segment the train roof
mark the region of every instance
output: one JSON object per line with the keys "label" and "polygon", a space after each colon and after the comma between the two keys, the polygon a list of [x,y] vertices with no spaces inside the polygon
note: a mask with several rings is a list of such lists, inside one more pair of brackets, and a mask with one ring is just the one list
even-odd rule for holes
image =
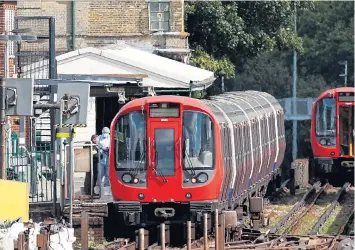
{"label": "train roof", "polygon": [[126,104],[122,109],[123,110],[129,109],[147,104],[161,102],[170,102],[183,103],[183,105],[188,106],[192,106],[205,111],[208,112],[212,113],[209,107],[201,101],[200,100],[189,97],[182,96],[168,95],[162,95],[158,96],[153,96],[145,97],[133,100]]}
{"label": "train roof", "polygon": [[338,87],[340,88],[335,88],[324,91],[321,95],[326,94],[330,92],[333,94],[335,93],[344,92],[355,92],[355,88],[353,87]]}
{"label": "train roof", "polygon": [[355,92],[355,88],[353,87],[338,87],[340,88],[335,88],[327,90],[321,93],[318,97],[316,101],[317,102],[321,99],[322,99],[329,94],[334,95],[341,92]]}
{"label": "train roof", "polygon": [[[144,105],[153,103],[162,102],[170,102],[181,103],[185,106],[189,106],[211,114],[216,114],[216,111],[214,107],[213,103],[217,104],[227,111],[236,112],[237,109],[235,105],[230,106],[225,104],[231,104],[233,103],[239,105],[240,108],[244,110],[254,107],[266,105],[267,101],[271,105],[278,110],[282,110],[282,108],[278,102],[275,97],[265,92],[253,91],[236,91],[232,92],[226,92],[222,94],[208,97],[210,98],[200,100],[189,97],[171,95],[151,96],[141,98],[133,100],[128,103],[121,109],[119,113],[125,113],[130,110],[139,108]],[[232,103],[228,102],[231,101]]]}

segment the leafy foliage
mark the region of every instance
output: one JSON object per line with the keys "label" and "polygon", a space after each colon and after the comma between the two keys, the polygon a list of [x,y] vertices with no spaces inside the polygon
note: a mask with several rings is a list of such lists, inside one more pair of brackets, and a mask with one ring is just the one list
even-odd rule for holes
{"label": "leafy foliage", "polygon": [[[245,90],[256,90],[268,92],[278,98],[292,97],[293,72],[292,67],[292,52],[294,48],[298,53],[297,68],[297,97],[316,97],[325,90],[337,86],[343,86],[343,78],[338,75],[344,73],[344,67],[337,62],[348,60],[348,86],[354,86],[354,1],[312,1],[297,1],[297,34],[295,34],[293,22],[294,12],[293,1],[201,1],[187,3],[185,11],[187,31],[191,34],[190,39],[191,46],[196,49],[193,60],[197,64],[206,69],[217,72],[222,69],[229,74],[230,78],[225,80],[226,91]],[[312,153],[309,140],[310,121],[298,122],[299,142],[298,140],[299,157],[311,157]],[[287,144],[285,165],[289,165],[291,161],[292,122],[285,122]],[[216,84],[207,90],[207,94],[220,94],[220,81],[217,77]],[[235,70],[235,78],[230,72],[233,63]]]}
{"label": "leafy foliage", "polygon": [[[193,47],[201,46],[207,53],[212,55],[217,58],[228,56],[234,64],[242,63],[244,57],[250,57],[255,56],[262,52],[274,49],[283,50],[287,50],[295,47],[299,52],[303,51],[301,39],[293,32],[293,9],[291,1],[267,1],[263,2],[253,1],[200,1],[196,2],[188,2],[185,10],[186,16],[186,26],[189,33],[191,34],[190,41]],[[301,5],[307,6],[311,4],[306,3]]]}
{"label": "leafy foliage", "polygon": [[[276,52],[266,52],[257,57],[247,60],[243,68],[243,73],[237,76],[234,81],[229,83],[228,89],[233,90],[249,90],[249,89],[267,92],[277,98],[286,98],[292,96],[292,88],[293,84],[292,67],[287,62],[287,54],[275,51]],[[298,73],[297,92],[297,96],[302,97],[317,97],[319,93],[327,89],[326,83],[322,76],[318,75],[307,75],[306,71],[302,70]]]}
{"label": "leafy foliage", "polygon": [[326,80],[329,85],[334,86],[343,86],[343,79],[338,75],[344,72],[344,66],[338,64],[339,61],[348,61],[348,72],[349,76],[348,81],[349,85],[353,85],[354,81],[353,67],[354,67],[354,1],[338,1],[330,2],[324,1],[322,2],[317,2],[315,10],[302,10],[298,19],[298,29],[299,35],[303,38],[304,44],[305,54],[300,57],[300,66],[306,68],[308,74],[321,74]]}
{"label": "leafy foliage", "polygon": [[195,53],[191,59],[191,62],[197,65],[198,67],[218,73],[219,72],[224,71],[227,77],[234,77],[235,75],[235,68],[233,63],[226,57],[220,58],[222,59],[217,59],[210,55],[200,47],[199,46]]}

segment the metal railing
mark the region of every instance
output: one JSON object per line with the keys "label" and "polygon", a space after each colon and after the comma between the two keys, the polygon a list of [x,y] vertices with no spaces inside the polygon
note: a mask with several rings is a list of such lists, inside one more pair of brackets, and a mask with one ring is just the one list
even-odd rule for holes
{"label": "metal railing", "polygon": [[49,145],[42,145],[44,146],[34,147],[18,146],[14,147],[6,153],[7,159],[7,179],[16,181],[27,182],[29,185],[29,192],[30,202],[47,202],[53,200],[53,159],[54,161],[53,151]]}

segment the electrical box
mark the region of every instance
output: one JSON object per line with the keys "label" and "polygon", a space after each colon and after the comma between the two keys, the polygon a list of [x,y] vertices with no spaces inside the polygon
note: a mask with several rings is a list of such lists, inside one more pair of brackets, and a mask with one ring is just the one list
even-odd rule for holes
{"label": "electrical box", "polygon": [[8,116],[33,116],[33,93],[34,79],[5,78],[6,96],[6,103],[7,107],[6,114]]}
{"label": "electrical box", "polygon": [[75,127],[86,127],[87,123],[87,119],[88,105],[90,89],[90,84],[86,83],[79,83],[63,82],[57,84],[57,102],[62,104],[62,113],[60,110],[56,110],[55,122],[58,126],[61,120],[62,125],[72,125]]}

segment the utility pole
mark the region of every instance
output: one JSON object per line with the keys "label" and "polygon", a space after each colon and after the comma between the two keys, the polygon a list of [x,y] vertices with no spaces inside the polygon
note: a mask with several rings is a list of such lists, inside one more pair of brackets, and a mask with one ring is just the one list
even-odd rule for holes
{"label": "utility pole", "polygon": [[[293,114],[294,118],[293,123],[293,128],[292,132],[293,136],[292,153],[292,157],[294,161],[297,157],[297,150],[298,152],[297,145],[297,136],[298,138],[297,131],[297,120],[295,120],[295,117],[297,113],[297,53],[294,47],[293,52]],[[297,18],[296,1],[294,1],[294,31],[296,35],[297,33]]]}
{"label": "utility pole", "polygon": [[222,70],[223,71],[219,72],[219,75],[221,79],[221,90],[223,94],[225,92],[225,88],[224,79],[225,75],[226,75],[224,71]]}
{"label": "utility pole", "polygon": [[346,61],[340,61],[339,63],[340,65],[344,65],[345,69],[344,70],[344,74],[341,74],[338,76],[343,77],[344,77],[344,86],[347,87],[347,74],[348,68],[347,70],[348,62]]}
{"label": "utility pole", "polygon": [[1,76],[0,79],[0,179],[6,179],[6,129],[6,91],[5,82]]}

